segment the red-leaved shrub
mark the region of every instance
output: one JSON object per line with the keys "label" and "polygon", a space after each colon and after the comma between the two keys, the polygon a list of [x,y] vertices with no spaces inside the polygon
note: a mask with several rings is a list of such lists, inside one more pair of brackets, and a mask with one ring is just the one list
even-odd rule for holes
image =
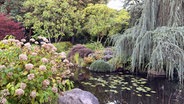
{"label": "red-leaved shrub", "polygon": [[11,35],[15,36],[16,39],[20,39],[24,37],[24,29],[20,24],[19,22],[16,22],[7,16],[3,14],[0,14],[0,40],[1,40],[7,35]]}

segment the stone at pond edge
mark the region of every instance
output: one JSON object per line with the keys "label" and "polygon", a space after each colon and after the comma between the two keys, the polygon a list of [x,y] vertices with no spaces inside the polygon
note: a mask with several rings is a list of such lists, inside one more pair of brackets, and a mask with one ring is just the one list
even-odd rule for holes
{"label": "stone at pond edge", "polygon": [[97,98],[91,93],[86,91],[84,91],[78,88],[75,88],[75,89],[68,91],[64,92],[63,95],[59,96],[58,103],[59,104],[99,104],[99,102]]}

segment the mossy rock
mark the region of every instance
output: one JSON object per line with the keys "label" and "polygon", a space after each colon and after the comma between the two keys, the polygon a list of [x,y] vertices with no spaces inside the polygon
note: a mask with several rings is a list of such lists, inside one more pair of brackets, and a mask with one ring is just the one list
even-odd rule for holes
{"label": "mossy rock", "polygon": [[114,65],[108,64],[110,63],[103,61],[105,60],[97,60],[93,62],[90,66],[89,70],[99,72],[111,72],[115,70],[116,69],[112,66]]}

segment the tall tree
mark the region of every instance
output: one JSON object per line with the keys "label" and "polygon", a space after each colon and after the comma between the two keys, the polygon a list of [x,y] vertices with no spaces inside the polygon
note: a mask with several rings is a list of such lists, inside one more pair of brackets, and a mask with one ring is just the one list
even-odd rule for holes
{"label": "tall tree", "polygon": [[57,43],[58,40],[59,42],[62,37],[67,35],[71,36],[75,34],[77,34],[78,31],[80,31],[80,18],[81,14],[80,13],[77,9],[72,3],[77,3],[75,2],[70,2],[70,0],[26,0],[28,1],[24,2],[24,8],[30,10],[24,16],[24,23],[27,28],[32,28],[35,35],[36,36],[41,35],[46,37],[50,39],[53,38],[54,38]]}
{"label": "tall tree", "polygon": [[174,70],[176,70],[178,77],[181,82],[183,81],[184,65],[181,63],[184,63],[184,41],[183,43],[184,35],[184,1],[182,0],[145,0],[141,17],[139,21],[139,24],[135,25],[133,28],[129,29],[123,34],[119,36],[114,40],[118,40],[116,42],[116,47],[118,47],[116,52],[117,56],[124,56],[126,62],[127,57],[132,57],[132,68],[134,72],[134,70],[141,71],[145,71],[150,72],[154,71],[159,73],[164,71],[168,77],[172,79],[173,77]]}
{"label": "tall tree", "polygon": [[93,5],[94,4],[90,5],[83,10],[84,18],[84,22],[85,20],[83,30],[90,34],[92,36],[97,36],[98,38],[97,42],[98,41],[102,42],[101,41],[104,36],[108,36],[113,35],[120,31],[122,28],[126,28],[128,25],[128,21],[130,17],[127,11],[125,10],[117,11],[113,9],[107,7],[107,5],[103,4],[97,4]]}

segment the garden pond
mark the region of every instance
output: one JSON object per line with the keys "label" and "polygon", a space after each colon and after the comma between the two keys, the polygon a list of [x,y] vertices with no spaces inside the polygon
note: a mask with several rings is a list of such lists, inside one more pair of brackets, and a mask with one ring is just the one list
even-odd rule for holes
{"label": "garden pond", "polygon": [[76,87],[77,87],[90,92],[94,94],[98,99],[100,103],[101,104],[184,104],[184,86],[175,81],[170,81],[164,78],[153,78],[148,80],[146,77],[142,77],[133,75],[125,75],[121,72],[117,73],[94,73],[86,71],[83,71],[83,69],[78,69],[81,71],[77,71],[77,77],[82,81],[76,81],[75,83]]}

